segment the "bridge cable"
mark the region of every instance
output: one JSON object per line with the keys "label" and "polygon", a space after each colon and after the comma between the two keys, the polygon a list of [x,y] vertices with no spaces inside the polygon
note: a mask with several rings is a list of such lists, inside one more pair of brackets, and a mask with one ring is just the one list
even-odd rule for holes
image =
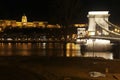
{"label": "bridge cable", "polygon": [[104,30],[110,33],[120,36],[120,34],[118,33],[116,33],[112,31],[108,30],[105,28],[104,27],[102,24],[96,22],[96,21],[95,19],[95,23],[99,26]]}
{"label": "bridge cable", "polygon": [[105,22],[109,24],[109,25],[119,29],[120,31],[120,27],[116,25],[112,24],[112,23],[104,19]]}

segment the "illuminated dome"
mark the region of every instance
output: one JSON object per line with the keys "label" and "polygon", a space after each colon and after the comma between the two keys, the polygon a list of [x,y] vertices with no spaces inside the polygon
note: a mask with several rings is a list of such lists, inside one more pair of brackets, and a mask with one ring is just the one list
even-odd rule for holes
{"label": "illuminated dome", "polygon": [[23,23],[27,23],[27,18],[25,14],[22,16],[22,21]]}

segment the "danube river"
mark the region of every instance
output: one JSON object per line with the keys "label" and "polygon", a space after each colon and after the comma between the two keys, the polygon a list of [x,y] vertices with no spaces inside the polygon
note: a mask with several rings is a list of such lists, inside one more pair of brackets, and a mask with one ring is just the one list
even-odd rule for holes
{"label": "danube river", "polygon": [[0,56],[59,56],[63,57],[61,56],[66,57],[102,57],[106,59],[114,59],[114,52],[110,51],[112,50],[102,51],[96,51],[96,45],[94,45],[94,49],[93,50],[91,49],[90,51],[86,49],[86,46],[88,45],[83,45],[72,43],[65,43],[67,44],[61,43],[0,43]]}

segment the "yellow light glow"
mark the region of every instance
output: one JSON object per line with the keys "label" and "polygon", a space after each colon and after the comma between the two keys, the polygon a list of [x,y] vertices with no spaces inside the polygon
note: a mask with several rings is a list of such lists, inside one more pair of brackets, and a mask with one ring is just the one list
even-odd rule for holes
{"label": "yellow light glow", "polygon": [[95,35],[95,32],[89,32],[89,35]]}
{"label": "yellow light glow", "polygon": [[22,22],[27,22],[27,16],[23,15],[22,18]]}
{"label": "yellow light glow", "polygon": [[120,30],[117,30],[117,32],[120,32]]}
{"label": "yellow light glow", "polygon": [[2,28],[0,28],[0,33],[2,30]]}
{"label": "yellow light glow", "polygon": [[117,31],[117,29],[115,28],[116,33]]}
{"label": "yellow light glow", "polygon": [[86,24],[74,24],[75,27],[86,27],[88,25]]}

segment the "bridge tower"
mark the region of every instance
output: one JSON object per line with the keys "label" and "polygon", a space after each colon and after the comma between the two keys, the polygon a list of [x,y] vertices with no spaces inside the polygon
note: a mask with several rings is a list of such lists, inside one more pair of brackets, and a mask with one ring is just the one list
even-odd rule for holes
{"label": "bridge tower", "polygon": [[[96,30],[97,32],[96,27],[99,23],[100,24],[103,26],[105,26],[103,27],[107,30],[109,30],[108,25],[105,21],[105,20],[108,21],[108,19],[109,15],[110,15],[108,11],[89,11],[87,16],[89,19],[88,29],[89,35],[96,35]],[[101,34],[105,35],[109,35],[110,34],[106,31],[104,30],[103,29]]]}

